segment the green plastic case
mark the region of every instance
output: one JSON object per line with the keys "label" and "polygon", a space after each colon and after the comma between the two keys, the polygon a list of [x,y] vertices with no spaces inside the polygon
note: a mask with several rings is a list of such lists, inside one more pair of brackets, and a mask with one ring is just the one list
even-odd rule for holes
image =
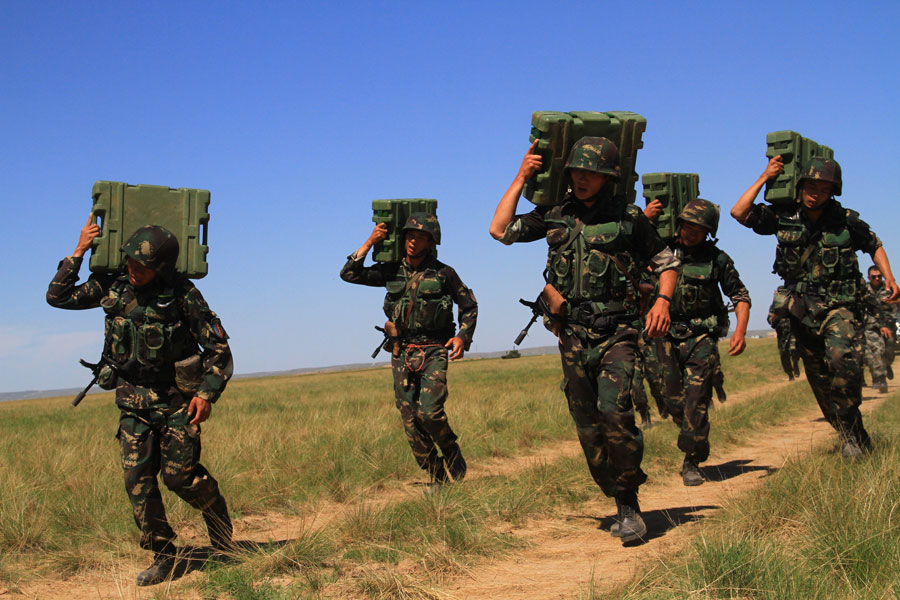
{"label": "green plastic case", "polygon": [[766,183],[765,200],[775,205],[790,205],[796,203],[796,184],[804,164],[812,157],[833,158],[834,152],[831,148],[804,137],[795,131],[786,130],[767,133],[766,137],[767,147],[766,155],[769,159],[780,154],[784,161],[784,172],[773,180]]}
{"label": "green plastic case", "polygon": [[437,208],[437,199],[415,198],[413,199],[384,199],[372,201],[373,215],[373,222],[378,223],[384,222],[388,224],[388,237],[382,242],[373,247],[373,260],[377,262],[397,262],[403,259],[405,255],[405,250],[403,244],[403,236],[399,234],[409,216],[414,213],[436,214]]}
{"label": "green plastic case", "polygon": [[94,222],[101,222],[101,235],[94,240],[89,266],[92,272],[105,272],[125,270],[125,259],[120,248],[137,229],[146,225],[161,225],[177,236],[180,248],[176,270],[190,278],[203,278],[208,272],[208,265],[206,261],[210,195],[208,190],[185,188],[173,189],[165,186],[145,185],[131,185],[122,182],[106,181],[97,181],[92,188],[93,205],[92,209]]}
{"label": "green plastic case", "polygon": [[663,209],[656,222],[656,228],[660,236],[664,239],[673,238],[676,234],[676,219],[688,203],[699,197],[699,175],[692,173],[673,173],[662,172],[658,173],[646,173],[642,177],[643,196],[647,205],[657,198],[663,203]]}
{"label": "green plastic case", "polygon": [[568,182],[565,172],[565,164],[572,145],[582,137],[589,136],[607,137],[616,144],[620,153],[621,179],[616,183],[615,193],[626,197],[629,203],[634,203],[636,197],[635,184],[638,178],[635,169],[637,151],[643,146],[642,135],[646,128],[646,119],[640,115],[627,111],[594,112],[584,111],[568,112],[538,111],[533,113],[530,141],[540,140],[535,151],[542,156],[543,165],[542,170],[526,183],[523,192],[524,197],[536,205],[554,205],[560,203],[568,190]]}

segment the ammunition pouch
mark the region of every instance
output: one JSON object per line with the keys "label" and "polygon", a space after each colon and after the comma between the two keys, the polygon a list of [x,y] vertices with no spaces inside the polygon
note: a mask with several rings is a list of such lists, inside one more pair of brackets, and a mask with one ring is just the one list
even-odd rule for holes
{"label": "ammunition pouch", "polygon": [[191,397],[195,396],[203,381],[204,371],[201,355],[195,354],[175,363],[174,367],[175,371],[175,383],[177,388],[185,395]]}

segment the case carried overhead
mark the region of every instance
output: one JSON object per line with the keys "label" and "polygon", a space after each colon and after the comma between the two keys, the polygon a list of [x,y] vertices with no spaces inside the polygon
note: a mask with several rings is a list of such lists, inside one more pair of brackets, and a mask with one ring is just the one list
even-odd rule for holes
{"label": "case carried overhead", "polygon": [[89,264],[91,272],[106,272],[124,270],[125,260],[120,248],[138,228],[147,225],[158,225],[166,228],[178,238],[180,250],[176,270],[189,278],[202,278],[208,273],[207,254],[207,228],[209,217],[210,192],[206,190],[185,188],[173,189],[165,186],[145,185],[130,185],[126,183],[109,181],[97,181],[92,189],[94,222],[101,221],[101,235],[95,239]]}
{"label": "case carried overhead", "polygon": [[642,135],[646,128],[646,119],[640,115],[627,111],[594,112],[584,111],[570,112],[538,111],[532,114],[531,141],[540,140],[535,151],[542,156],[542,170],[526,183],[523,194],[528,200],[537,205],[553,205],[561,202],[568,188],[565,166],[571,146],[581,138],[587,136],[606,137],[615,143],[620,153],[621,179],[615,184],[615,193],[626,197],[629,203],[634,203],[636,197],[635,186],[637,179],[635,168],[637,150],[643,146]]}
{"label": "case carried overhead", "polygon": [[676,220],[686,205],[699,196],[699,175],[691,173],[662,173],[647,173],[642,176],[643,196],[648,206],[654,199],[659,199],[663,206],[662,213],[658,216],[655,224],[660,237],[664,239],[673,238],[677,232]]}
{"label": "case carried overhead", "polygon": [[813,140],[804,137],[795,131],[785,130],[768,133],[766,137],[767,146],[766,157],[771,158],[781,155],[784,162],[784,172],[766,184],[765,200],[775,205],[789,205],[796,203],[796,187],[797,181],[804,165],[811,158],[816,157],[833,158],[834,154],[832,148],[819,144]]}
{"label": "case carried overhead", "polygon": [[373,222],[378,223],[384,222],[388,224],[388,237],[382,242],[373,247],[373,260],[377,262],[398,262],[405,257],[404,241],[400,231],[405,224],[409,216],[414,213],[423,213],[436,215],[437,205],[437,199],[414,198],[416,199],[385,199],[372,201],[373,215]]}

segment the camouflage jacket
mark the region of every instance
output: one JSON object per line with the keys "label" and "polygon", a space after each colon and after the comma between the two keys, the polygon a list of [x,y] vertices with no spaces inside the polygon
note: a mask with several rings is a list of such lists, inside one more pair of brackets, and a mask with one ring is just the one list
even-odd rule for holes
{"label": "camouflage jacket", "polygon": [[896,327],[896,314],[895,305],[887,304],[886,299],[890,297],[890,293],[882,283],[878,290],[873,289],[870,283],[866,282],[864,288],[865,293],[863,303],[866,308],[866,329],[878,331],[881,327],[886,327],[893,333]]}
{"label": "camouflage jacket", "polygon": [[674,242],[673,252],[681,261],[678,279],[670,308],[670,313],[673,323],[681,322],[688,325],[696,333],[701,330],[716,334],[720,337],[727,334],[729,325],[728,313],[718,288],[736,305],[741,302],[751,303],[748,290],[741,280],[733,261],[728,254],[717,247],[713,241],[707,240],[693,247],[686,247]]}
{"label": "camouflage jacket", "polygon": [[624,198],[607,196],[599,198],[591,208],[569,195],[560,205],[540,206],[529,213],[516,216],[507,227],[500,241],[505,244],[535,241],[545,237],[548,244],[548,258],[544,274],[546,281],[555,287],[569,304],[576,321],[584,316],[621,315],[638,315],[639,296],[635,287],[649,264],[657,274],[679,266],[679,261],[658,235],[656,229],[636,206],[628,204]]}
{"label": "camouflage jacket", "polygon": [[106,313],[104,354],[114,361],[119,377],[136,386],[154,386],[175,380],[174,362],[201,353],[203,370],[202,380],[195,395],[215,403],[233,374],[233,363],[227,335],[215,313],[211,311],[198,289],[187,278],[179,277],[171,284],[158,277],[145,286],[136,289],[128,280],[127,274],[92,274],[84,284],[76,285],[82,258],[67,257],[60,263],[58,271],[49,286],[46,297],[49,304],[58,308],[77,310],[102,307]]}
{"label": "camouflage jacket", "polygon": [[423,343],[427,342],[444,343],[452,337],[456,331],[452,313],[453,302],[458,306],[459,331],[455,335],[463,340],[466,350],[470,346],[477,322],[477,302],[472,292],[461,280],[453,268],[441,262],[432,254],[415,269],[404,258],[401,262],[377,263],[368,267],[364,267],[364,259],[351,255],[340,273],[340,277],[346,282],[376,287],[384,286],[387,291],[384,302],[384,314],[396,326],[402,341],[412,343]]}
{"label": "camouflage jacket", "polygon": [[860,285],[861,276],[856,255],[857,250],[873,255],[882,245],[881,241],[855,211],[844,208],[834,199],[828,201],[822,214],[816,222],[809,220],[798,206],[780,208],[756,203],[743,224],[761,235],[776,235],[778,242],[773,272],[781,276],[789,292],[805,297],[814,311],[820,312],[839,306],[854,306],[861,292]]}

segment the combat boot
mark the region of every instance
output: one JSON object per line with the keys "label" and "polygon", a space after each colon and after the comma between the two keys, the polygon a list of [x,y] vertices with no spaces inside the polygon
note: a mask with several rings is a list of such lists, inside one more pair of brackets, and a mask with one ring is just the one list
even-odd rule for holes
{"label": "combat boot", "polygon": [[649,407],[645,405],[639,408],[639,413],[641,417],[641,422],[640,426],[642,429],[651,426],[651,417]]}
{"label": "combat boot", "polygon": [[842,456],[845,458],[852,458],[850,459],[861,458],[863,455],[863,450],[854,438],[849,437],[844,439],[841,450]]}
{"label": "combat boot", "polygon": [[232,539],[233,529],[224,497],[220,495],[215,502],[201,513],[206,524],[211,545],[216,552],[227,554],[234,551],[235,549]]}
{"label": "combat boot", "polygon": [[686,456],[683,463],[682,472],[683,484],[686,486],[698,486],[704,483],[705,479],[699,469],[699,467],[696,461]]}
{"label": "combat boot", "polygon": [[136,582],[138,586],[148,586],[157,584],[167,580],[171,576],[176,564],[176,548],[173,543],[168,543],[163,549],[154,552],[154,558],[153,562],[149,567],[138,574]]}
{"label": "combat boot", "polygon": [[610,529],[611,536],[620,538],[623,543],[631,542],[642,538],[647,533],[647,528],[641,516],[636,491],[622,493],[616,496],[617,513],[616,522]]}
{"label": "combat boot", "polygon": [[888,392],[888,387],[887,383],[885,379],[880,379],[876,382],[873,382],[873,387],[876,387],[878,392],[883,394]]}
{"label": "combat boot", "polygon": [[432,479],[426,484],[425,493],[430,495],[441,490],[444,484],[448,482],[449,480],[444,458],[435,454],[432,460],[426,469]]}
{"label": "combat boot", "polygon": [[458,444],[454,443],[444,454],[444,459],[446,463],[449,475],[453,482],[460,482],[465,478],[467,471],[467,465]]}

